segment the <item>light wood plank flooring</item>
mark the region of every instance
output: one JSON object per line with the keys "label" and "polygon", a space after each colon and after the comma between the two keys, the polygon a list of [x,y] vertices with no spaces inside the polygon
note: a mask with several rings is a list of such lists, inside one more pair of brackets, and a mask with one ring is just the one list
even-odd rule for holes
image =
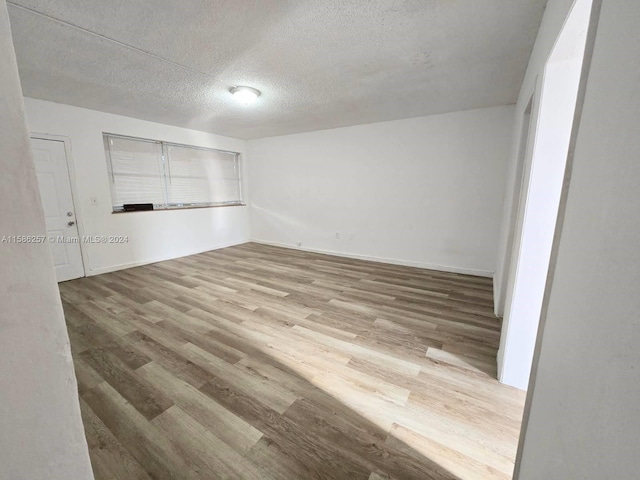
{"label": "light wood plank flooring", "polygon": [[96,479],[511,479],[524,400],[522,392],[500,385],[495,379],[495,357],[499,339],[499,323],[492,314],[492,286],[488,279],[368,262],[253,244],[244,245],[60,284],[75,366],[84,424]]}

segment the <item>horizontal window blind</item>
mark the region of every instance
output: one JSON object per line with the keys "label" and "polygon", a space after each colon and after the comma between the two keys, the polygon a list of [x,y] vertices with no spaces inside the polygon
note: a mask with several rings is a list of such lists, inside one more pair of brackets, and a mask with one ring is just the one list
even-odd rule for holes
{"label": "horizontal window blind", "polygon": [[152,203],[157,205],[166,204],[166,191],[163,178],[162,148],[159,142],[130,139],[110,136],[105,138],[109,161],[108,165],[112,188],[112,202],[115,207],[130,203]]}
{"label": "horizontal window blind", "polygon": [[238,153],[178,144],[104,134],[104,140],[111,185],[113,210],[118,211],[123,209],[123,205],[133,203],[152,203],[156,209],[196,206],[235,205],[242,203],[240,170]]}
{"label": "horizontal window blind", "polygon": [[165,157],[168,167],[168,196],[170,204],[209,204],[237,203],[241,202],[240,193],[240,178],[237,154],[209,149],[203,149],[179,145],[165,144]]}

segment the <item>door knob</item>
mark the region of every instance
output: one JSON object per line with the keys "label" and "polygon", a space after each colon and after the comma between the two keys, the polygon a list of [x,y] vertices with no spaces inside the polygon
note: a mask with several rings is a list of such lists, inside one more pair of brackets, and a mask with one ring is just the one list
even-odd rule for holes
{"label": "door knob", "polygon": [[70,217],[72,217],[73,216],[73,212],[69,211],[68,213],[67,211],[67,216]]}
{"label": "door knob", "polygon": [[75,225],[75,221],[69,221],[67,225],[70,227],[74,226]]}

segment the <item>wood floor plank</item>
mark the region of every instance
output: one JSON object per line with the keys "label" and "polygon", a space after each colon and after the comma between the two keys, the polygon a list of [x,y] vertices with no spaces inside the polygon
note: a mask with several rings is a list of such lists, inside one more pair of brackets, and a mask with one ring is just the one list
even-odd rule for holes
{"label": "wood floor plank", "polygon": [[163,412],[173,404],[164,392],[145,381],[140,377],[115,355],[103,348],[98,348],[81,353],[81,358],[135,407],[141,413],[149,420]]}
{"label": "wood floor plank", "polygon": [[83,399],[91,408],[119,442],[146,470],[152,478],[173,479],[177,480],[201,478],[189,466],[182,454],[181,448],[164,435],[156,426],[152,424],[131,404],[107,383],[104,382],[84,395]]}
{"label": "wood floor plank", "polygon": [[249,460],[239,452],[225,442],[178,406],[173,406],[151,422],[156,425],[176,442],[180,444],[184,456],[199,477],[205,479],[234,479],[241,478],[251,480],[268,480],[271,476],[266,472],[262,472]]}
{"label": "wood floor plank", "polygon": [[138,370],[141,375],[151,383],[164,386],[174,403],[186,411],[204,426],[213,432],[232,448],[241,451],[246,451],[256,444],[258,440],[262,437],[262,433],[251,425],[202,393],[198,389],[176,377],[156,363],[151,363]]}
{"label": "wood floor plank", "polygon": [[[311,422],[315,426],[313,433],[328,443],[340,445],[345,453],[349,455],[353,463],[362,464],[366,470],[386,473],[394,478],[413,479],[423,479],[456,480],[456,477],[434,463],[429,465],[430,469],[425,469],[425,461],[418,456],[413,458],[405,453],[395,445],[386,444],[385,440],[388,436],[388,432],[381,430],[370,424],[363,423],[357,416],[350,415],[338,416],[326,416],[323,411],[310,402],[303,399],[295,403],[284,415],[288,418],[294,419],[299,423]],[[410,447],[405,450],[411,452]],[[348,437],[349,441],[345,442]]]}
{"label": "wood floor plank", "polygon": [[185,357],[181,355],[174,349],[168,347],[139,331],[135,331],[128,335],[129,339],[143,352],[155,361],[171,372],[176,379],[183,380],[197,388],[201,386],[212,378],[211,374],[207,371],[196,365]]}
{"label": "wood floor plank", "polygon": [[254,425],[273,441],[278,443],[289,456],[300,459],[309,471],[307,478],[332,479],[347,478],[352,479],[367,478],[369,473],[365,468],[350,461],[337,444],[325,442],[321,437],[314,434],[314,430],[308,423],[300,424],[256,401],[252,400],[250,396],[231,393],[226,384],[218,379],[204,385],[200,390],[217,400]]}
{"label": "wood floor plank", "polygon": [[247,454],[247,458],[251,459],[254,464],[261,466],[262,470],[267,471],[275,479],[281,480],[300,479],[314,478],[308,468],[301,460],[288,453],[277,443],[264,435]]}
{"label": "wood floor plank", "polygon": [[525,394],[497,383],[495,361],[501,325],[493,315],[491,279],[364,261],[250,243],[60,284],[87,438],[96,479],[356,479],[414,479],[455,480],[509,478],[513,467]]}
{"label": "wood floor plank", "polygon": [[180,349],[190,360],[211,372],[215,377],[227,379],[229,383],[234,389],[247,395],[256,395],[256,400],[263,403],[279,413],[283,413],[297,398],[297,396],[277,385],[272,384],[259,377],[248,374],[243,370],[236,367],[215,356],[195,345],[189,343]]}
{"label": "wood floor plank", "polygon": [[80,402],[84,427],[88,445],[93,453],[91,459],[95,477],[103,479],[116,480],[124,479],[139,480],[152,480],[146,471],[120,443],[82,398]]}

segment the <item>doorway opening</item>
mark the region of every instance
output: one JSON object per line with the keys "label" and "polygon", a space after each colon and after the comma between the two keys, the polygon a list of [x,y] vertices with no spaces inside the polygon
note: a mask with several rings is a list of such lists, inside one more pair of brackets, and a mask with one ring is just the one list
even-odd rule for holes
{"label": "doorway opening", "polygon": [[537,80],[536,90],[541,94],[532,103],[530,111],[530,148],[520,146],[524,161],[518,182],[522,185],[518,201],[514,200],[510,228],[514,233],[505,263],[509,265],[500,348],[498,355],[498,375],[501,382],[525,390],[528,386],[550,259],[565,171],[584,59],[587,33],[591,16],[592,0],[576,0],[546,63],[543,76]]}

